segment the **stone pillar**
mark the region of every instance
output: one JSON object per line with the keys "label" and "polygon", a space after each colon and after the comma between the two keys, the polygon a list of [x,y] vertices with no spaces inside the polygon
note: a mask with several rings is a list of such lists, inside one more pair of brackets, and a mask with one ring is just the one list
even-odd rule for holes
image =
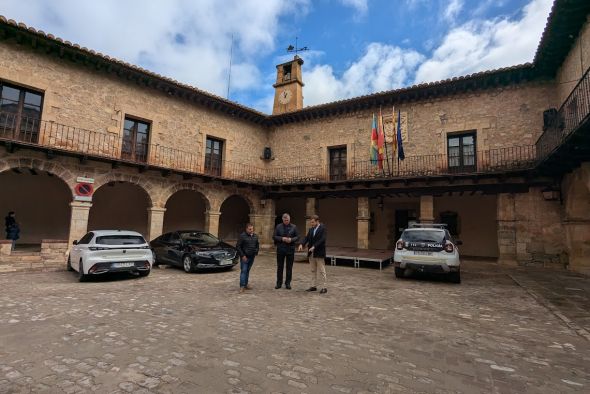
{"label": "stone pillar", "polygon": [[502,193],[497,195],[497,234],[499,255],[498,260],[498,264],[514,266],[517,265],[517,250],[516,227],[515,196],[511,193]]}
{"label": "stone pillar", "polygon": [[273,241],[272,237],[274,229],[274,224],[275,216],[268,214],[249,214],[250,222],[254,225],[255,233],[258,235],[261,248],[269,248],[273,245]]}
{"label": "stone pillar", "polygon": [[207,210],[205,213],[205,227],[206,231],[213,235],[217,237],[219,233],[219,222],[221,214],[221,212],[217,211],[213,211]]}
{"label": "stone pillar", "polygon": [[420,196],[420,223],[434,223],[434,197],[431,195]]}
{"label": "stone pillar", "polygon": [[316,198],[313,198],[309,197],[311,198],[306,198],[306,211],[305,215],[306,219],[306,225],[305,229],[301,229],[301,231],[303,235],[304,237],[307,231],[311,226],[310,221],[310,217],[317,214],[317,210],[316,209],[317,205],[316,201],[317,202]]}
{"label": "stone pillar", "polygon": [[156,207],[151,207],[147,209],[148,213],[148,233],[146,234],[148,242],[160,236],[163,232],[163,228],[164,216],[166,208]]}
{"label": "stone pillar", "polygon": [[369,197],[358,197],[357,200],[357,248],[362,249],[369,249],[369,234],[370,216]]}
{"label": "stone pillar", "polygon": [[587,275],[590,275],[590,220],[567,220],[562,223],[565,230],[567,251],[569,255],[569,262],[568,269],[580,273]]}
{"label": "stone pillar", "polygon": [[88,202],[76,201],[70,202],[71,210],[71,215],[70,228],[68,242],[68,247],[70,248],[74,240],[78,240],[88,232],[88,225],[89,213],[92,203]]}

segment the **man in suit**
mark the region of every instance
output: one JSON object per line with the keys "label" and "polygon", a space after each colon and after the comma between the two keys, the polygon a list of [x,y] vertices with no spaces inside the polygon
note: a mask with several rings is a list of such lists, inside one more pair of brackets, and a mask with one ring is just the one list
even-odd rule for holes
{"label": "man in suit", "polygon": [[275,289],[280,289],[283,282],[283,276],[285,261],[286,259],[286,266],[285,289],[291,289],[292,271],[296,244],[299,240],[299,236],[297,228],[294,224],[290,223],[290,215],[286,213],[282,215],[282,222],[276,226],[273,238],[277,248],[277,276]]}
{"label": "man in suit", "polygon": [[320,294],[324,294],[327,293],[326,283],[327,279],[325,266],[326,248],[326,242],[327,232],[324,225],[320,223],[319,216],[313,214],[310,218],[311,227],[303,240],[299,246],[298,250],[301,251],[304,246],[308,247],[309,262],[311,267],[312,277],[312,284],[310,288],[305,291],[317,291],[318,286],[317,271],[319,270],[321,277],[321,287]]}

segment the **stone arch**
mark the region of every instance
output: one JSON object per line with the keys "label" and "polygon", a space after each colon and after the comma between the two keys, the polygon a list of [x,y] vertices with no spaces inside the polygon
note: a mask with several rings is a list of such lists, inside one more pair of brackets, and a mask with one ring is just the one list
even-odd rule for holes
{"label": "stone arch", "polygon": [[49,160],[45,160],[28,158],[20,158],[10,158],[0,159],[0,173],[14,169],[21,168],[37,171],[41,171],[49,173],[63,181],[69,188],[73,199],[76,182],[76,177],[73,173],[58,162]]}
{"label": "stone arch", "polygon": [[95,193],[102,187],[111,183],[118,182],[130,183],[135,185],[142,189],[146,193],[148,200],[149,207],[155,206],[153,201],[157,201],[156,194],[156,186],[151,183],[141,176],[136,176],[128,174],[114,173],[110,173],[104,176],[100,176],[95,179],[94,187]]}
{"label": "stone arch", "polygon": [[231,194],[221,203],[220,208],[219,236],[225,240],[230,242],[236,240],[241,231],[243,231],[245,224],[251,221],[250,215],[253,211],[253,206],[252,201],[242,194]]}
{"label": "stone arch", "polygon": [[88,223],[88,230],[115,229],[120,229],[136,231],[146,236],[149,236],[149,214],[148,210],[152,207],[152,197],[142,182],[136,181],[130,181],[126,178],[113,177],[109,177],[107,183],[103,179],[96,188],[93,197],[92,206],[90,209]]}
{"label": "stone arch", "polygon": [[205,201],[207,210],[211,210],[211,202],[210,193],[199,185],[198,184],[186,182],[187,183],[179,183],[167,188],[163,190],[159,197],[156,201],[157,206],[164,207],[171,197],[176,193],[183,190],[194,191],[198,193],[202,196]]}
{"label": "stone arch", "polygon": [[69,234],[71,210],[70,205],[73,199],[73,188],[68,179],[68,171],[59,165],[49,166],[41,161],[37,162],[29,160],[16,159],[8,161],[4,160],[0,164],[0,213],[3,217],[8,212],[13,210],[16,214],[16,220],[20,228],[20,237],[17,242],[17,248],[38,249],[44,239],[59,240],[67,240]]}
{"label": "stone arch", "polygon": [[208,198],[201,188],[194,184],[188,183],[175,185],[164,193],[167,197],[163,204],[165,208],[163,223],[163,233],[178,230],[206,230],[207,220],[206,214],[210,209],[210,203]]}

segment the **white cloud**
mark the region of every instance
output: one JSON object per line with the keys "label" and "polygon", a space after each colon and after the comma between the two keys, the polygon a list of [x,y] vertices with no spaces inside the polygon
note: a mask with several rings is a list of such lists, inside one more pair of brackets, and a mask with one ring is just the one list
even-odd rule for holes
{"label": "white cloud", "polygon": [[462,9],[463,7],[463,0],[451,0],[447,6],[443,14],[444,19],[451,23],[455,22],[456,18]]}
{"label": "white cloud", "polygon": [[444,37],[440,46],[434,50],[432,57],[423,63],[418,69],[415,79],[416,83],[441,80],[454,76],[465,75],[480,71],[515,65],[532,61],[548,15],[552,2],[551,0],[533,0],[524,7],[521,19],[517,20],[511,20],[504,18],[482,21],[471,21],[453,29]]}
{"label": "white cloud", "polygon": [[360,15],[357,16],[363,16],[367,14],[368,8],[368,0],[340,0],[341,3],[346,6],[351,7]]}
{"label": "white cloud", "polygon": [[280,0],[234,0],[230,1],[202,0],[197,2],[188,0],[151,1],[135,0],[104,0],[92,2],[73,0],[35,1],[3,0],[1,13],[8,17],[68,40],[151,70],[222,96],[226,95],[231,39],[233,33],[235,40],[232,73],[232,90],[247,89],[259,86],[260,73],[256,65],[256,57],[274,51],[275,39],[280,29],[279,18],[287,14],[306,13],[309,5],[309,0],[294,0],[287,2]]}
{"label": "white cloud", "polygon": [[310,71],[304,72],[303,78],[306,84],[304,95],[305,105],[315,105],[325,102],[354,97],[379,91],[389,90],[403,86],[404,83],[423,59],[422,55],[412,50],[404,50],[398,47],[376,43],[372,43],[367,46],[366,51],[362,57],[355,62],[343,73],[341,78],[337,77],[332,67],[328,65],[315,65]]}

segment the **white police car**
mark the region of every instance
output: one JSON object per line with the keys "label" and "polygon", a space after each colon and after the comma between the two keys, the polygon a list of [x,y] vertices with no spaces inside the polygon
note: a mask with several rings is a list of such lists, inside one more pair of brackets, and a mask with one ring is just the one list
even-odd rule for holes
{"label": "white police car", "polygon": [[421,272],[447,274],[452,282],[456,283],[460,283],[460,262],[459,251],[456,245],[461,245],[461,240],[454,241],[447,229],[445,224],[412,224],[408,229],[404,230],[396,244],[394,255],[394,262],[395,276],[400,279],[413,272]]}

